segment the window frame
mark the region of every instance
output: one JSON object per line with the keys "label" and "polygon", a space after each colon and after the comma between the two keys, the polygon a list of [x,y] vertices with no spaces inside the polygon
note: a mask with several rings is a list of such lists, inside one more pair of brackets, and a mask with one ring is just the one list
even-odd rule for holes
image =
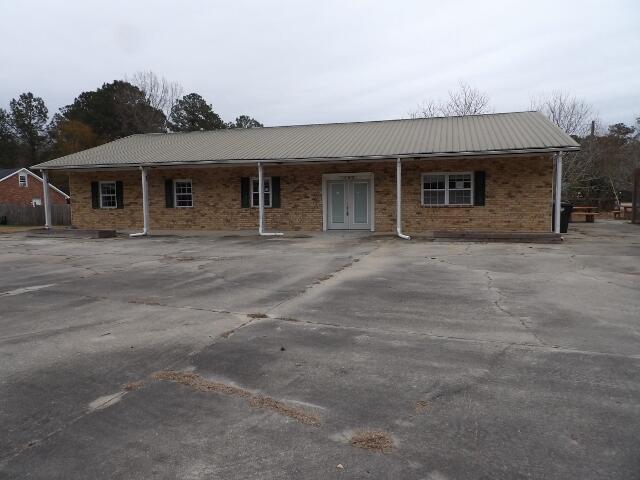
{"label": "window frame", "polygon": [[[24,173],[19,173],[18,176],[18,184],[19,188],[27,188],[28,186],[28,174]],[[22,179],[24,179],[24,186],[22,183]]]}
{"label": "window frame", "polygon": [[[192,179],[174,179],[173,182],[173,194],[174,208],[194,208],[194,197],[193,184]],[[181,182],[182,183],[189,183],[191,192],[190,191],[191,201],[191,205],[178,205],[178,199],[177,184]],[[180,195],[186,195],[185,193]]]}
{"label": "window frame", "polygon": [[[101,209],[116,209],[118,205],[117,198],[117,188],[116,181],[99,181],[99,200],[100,200],[99,204]],[[114,200],[114,206],[103,206],[103,194],[102,190],[103,186],[107,184],[113,185],[113,194],[108,194],[109,196],[113,196]]]}
{"label": "window frame", "polygon": [[[265,202],[264,207],[267,208],[272,208],[273,200],[273,191],[272,176],[266,176],[262,178],[266,184],[267,182],[269,186],[269,190],[268,194],[269,202]],[[254,191],[254,181],[258,183],[258,177],[250,177],[250,208],[259,208],[259,203],[254,205],[254,193],[258,196],[259,201],[259,191],[255,192]],[[268,192],[263,192],[264,194]]]}
{"label": "window frame", "polygon": [[[474,171],[444,172],[439,172],[436,171],[432,172],[425,172],[421,174],[420,181],[421,205],[424,207],[440,208],[447,207],[453,207],[466,208],[475,206],[474,205],[475,186]],[[424,184],[425,176],[429,176],[432,175],[445,175],[444,183],[445,187],[444,189],[445,199],[443,204],[428,204],[424,202],[424,195],[425,191]],[[451,204],[449,201],[449,194],[450,190],[449,185],[449,177],[456,175],[470,175],[470,189],[453,189],[456,191],[465,190],[469,190],[470,194],[470,203],[461,204],[457,203]],[[428,190],[431,191],[443,191],[438,189],[439,190]]]}

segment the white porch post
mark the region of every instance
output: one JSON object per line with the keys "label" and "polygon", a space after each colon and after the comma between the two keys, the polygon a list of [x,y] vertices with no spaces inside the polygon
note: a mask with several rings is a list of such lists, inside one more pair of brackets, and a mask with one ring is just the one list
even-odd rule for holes
{"label": "white porch post", "polygon": [[47,170],[42,170],[43,186],[43,198],[45,218],[45,228],[50,230],[51,226],[51,211],[49,191],[49,178]]}
{"label": "white porch post", "polygon": [[402,233],[402,182],[401,159],[397,157],[396,172],[396,227],[398,237],[408,240],[411,237]]}
{"label": "white porch post", "polygon": [[259,235],[263,235],[264,231],[264,191],[263,168],[262,163],[258,162],[258,175],[259,207]]}
{"label": "white porch post", "polygon": [[142,200],[143,212],[143,232],[130,234],[130,238],[131,237],[145,236],[149,234],[149,209],[148,186],[148,181],[147,177],[148,173],[148,167],[140,167],[141,171]]}
{"label": "white porch post", "polygon": [[555,196],[554,201],[554,232],[558,234],[560,233],[560,229],[561,223],[560,219],[561,211],[562,185],[562,152],[558,152],[557,156],[555,160],[555,179],[554,192]]}
{"label": "white porch post", "polygon": [[142,196],[143,208],[143,232],[148,235],[149,231],[149,211],[148,178],[147,179],[148,172],[148,168],[144,167],[141,167]]}

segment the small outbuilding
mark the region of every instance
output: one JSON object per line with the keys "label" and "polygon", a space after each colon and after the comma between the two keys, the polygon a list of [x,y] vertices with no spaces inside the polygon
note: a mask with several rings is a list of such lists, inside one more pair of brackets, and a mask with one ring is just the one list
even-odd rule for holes
{"label": "small outbuilding", "polygon": [[537,111],[469,116],[221,130],[201,132],[135,135],[37,165],[47,179],[48,170],[61,170],[69,174],[73,225],[79,228],[133,230],[201,229],[212,230],[240,230],[257,228],[261,234],[284,231],[363,230],[374,232],[393,232],[401,235],[440,232],[551,233],[553,198],[560,198],[561,152],[580,150],[578,143]]}

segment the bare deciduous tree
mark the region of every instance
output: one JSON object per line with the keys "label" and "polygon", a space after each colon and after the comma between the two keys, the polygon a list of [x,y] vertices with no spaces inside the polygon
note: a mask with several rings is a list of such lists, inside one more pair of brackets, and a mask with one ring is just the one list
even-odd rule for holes
{"label": "bare deciduous tree", "polygon": [[449,99],[445,106],[446,115],[454,115],[458,116],[475,115],[485,113],[489,113],[491,110],[489,106],[489,98],[486,93],[470,86],[464,82],[460,82],[458,90],[449,92]]}
{"label": "bare deciduous tree", "polygon": [[426,100],[420,103],[419,103],[416,110],[409,112],[410,118],[430,118],[435,117],[442,116],[442,109],[441,104],[436,101],[432,100]]}
{"label": "bare deciduous tree", "polygon": [[439,101],[431,99],[424,101],[417,105],[417,109],[409,113],[411,118],[427,118],[439,116],[463,116],[490,113],[492,110],[489,105],[490,101],[489,96],[485,93],[461,81],[457,90],[449,91],[447,101]]}
{"label": "bare deciduous tree", "polygon": [[594,113],[592,107],[583,100],[575,97],[566,92],[557,90],[547,94],[531,97],[530,108],[542,113],[568,134],[578,138],[581,144],[581,152],[564,154],[563,171],[563,184],[569,191],[584,188],[599,177],[598,166],[601,160],[601,150],[595,135],[589,135],[594,121],[594,134],[598,134],[601,129],[599,122],[594,119]]}
{"label": "bare deciduous tree", "polygon": [[572,96],[566,92],[562,91],[554,91],[548,94],[531,98],[531,109],[539,111],[544,114],[553,122],[570,135],[574,135],[584,137],[589,133],[591,121],[594,116],[593,109],[585,101]]}
{"label": "bare deciduous tree", "polygon": [[147,99],[151,106],[160,110],[164,113],[168,119],[172,108],[178,99],[182,96],[183,88],[179,83],[169,81],[164,77],[160,77],[154,72],[150,70],[148,71],[140,71],[134,74],[131,79],[127,79],[128,82],[136,86],[145,93]]}

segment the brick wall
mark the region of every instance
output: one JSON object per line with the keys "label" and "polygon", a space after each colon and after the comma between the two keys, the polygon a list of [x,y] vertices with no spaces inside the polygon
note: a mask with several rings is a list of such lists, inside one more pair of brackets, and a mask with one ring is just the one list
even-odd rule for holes
{"label": "brick wall", "polygon": [[[403,160],[403,227],[407,234],[441,230],[546,232],[550,230],[552,174],[552,159],[548,156],[531,157],[433,160]],[[211,166],[204,168],[172,169],[151,169],[149,175],[151,229],[198,229],[221,230],[256,229],[258,221],[258,208],[241,208],[240,178],[257,176],[257,167],[225,167]],[[281,208],[265,209],[266,227],[271,230],[322,230],[323,221],[322,200],[322,174],[368,172],[374,173],[375,197],[375,227],[378,232],[392,232],[395,228],[395,161],[383,162],[328,164],[289,166],[265,166],[265,176],[281,176]],[[78,228],[142,229],[140,171],[130,171],[73,172],[69,175],[72,200],[72,222]],[[486,201],[483,207],[421,207],[421,174],[427,172],[486,171]],[[91,203],[91,181],[123,180],[124,209],[93,209]],[[194,208],[165,208],[164,182],[165,178],[193,180]]]}
{"label": "brick wall", "polygon": [[[42,182],[30,175],[27,175],[27,187],[19,187],[18,173],[9,177],[0,183],[0,204],[25,205],[32,205],[32,200],[36,198],[40,200],[42,205],[44,205],[44,198]],[[66,204],[66,198],[56,191],[51,188],[49,188],[49,196],[52,204]]]}

